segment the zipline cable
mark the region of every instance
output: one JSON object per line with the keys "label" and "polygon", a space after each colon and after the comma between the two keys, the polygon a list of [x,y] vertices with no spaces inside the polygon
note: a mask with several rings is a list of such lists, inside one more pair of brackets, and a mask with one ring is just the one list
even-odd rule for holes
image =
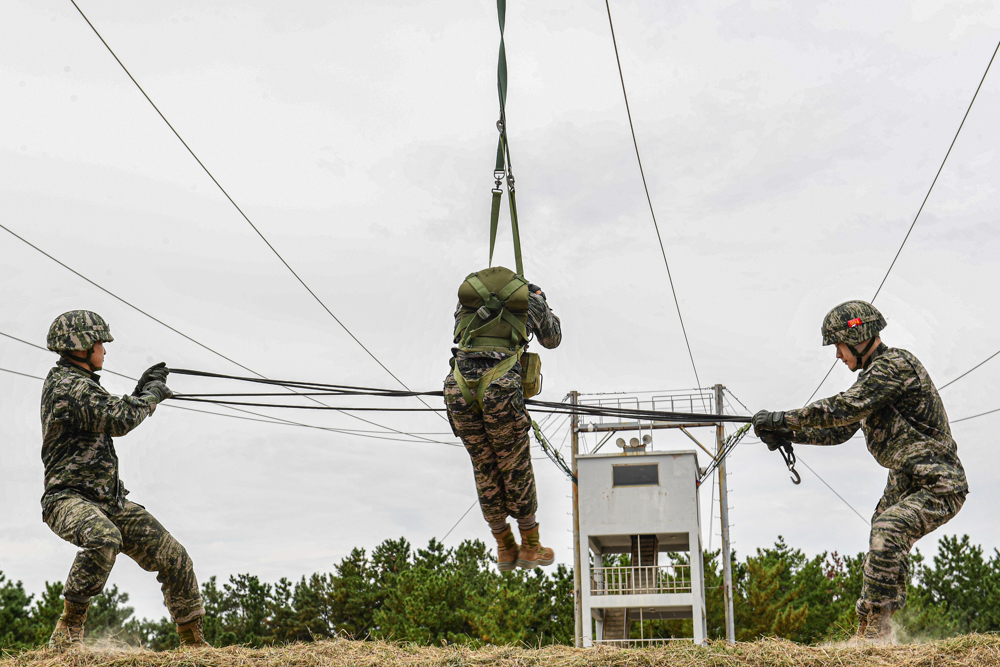
{"label": "zipline cable", "polygon": [[[2,224],[0,224],[1,229],[47,258],[121,303],[207,351],[261,378],[265,378],[264,375],[244,365],[191,337],[107,289],[71,267]],[[434,442],[441,442],[424,438],[377,423],[349,413],[344,413],[349,417],[400,435],[405,435]],[[49,350],[6,334],[8,337],[48,351]],[[319,403],[317,399],[309,399]]]}
{"label": "zipline cable", "polygon": [[620,79],[633,142],[641,177],[655,230],[668,276],[670,286],[685,342],[696,380],[696,386],[701,386],[690,343],[684,323],[662,238],[656,218],[642,164],[631,114],[614,29],[609,2],[606,0],[606,5],[609,22]]}
{"label": "zipline cable", "polygon": [[[752,417],[747,416],[648,410],[583,404],[576,404],[528,399],[524,404],[540,412],[556,412],[562,414],[577,414],[591,416],[629,418],[637,420],[708,423],[726,422],[737,423],[748,423]],[[230,380],[300,389],[331,389],[334,395],[343,395],[384,397],[443,396],[443,391],[418,392],[326,383],[246,377],[186,369],[170,369],[173,374]],[[265,404],[217,400],[221,396],[241,395],[215,393],[211,399],[203,398],[178,392],[173,398],[180,400],[188,400],[196,402],[217,402],[221,404],[304,409],[373,410],[378,408],[359,408],[320,406],[306,406],[282,404]],[[392,408],[391,411],[442,411],[443,408]]]}
{"label": "zipline cable", "polygon": [[[599,417],[614,417],[638,422],[645,421],[692,423],[704,424],[722,422],[746,424],[752,419],[747,416],[709,415],[698,413],[683,413],[604,408],[591,410],[587,406],[571,405],[528,399],[524,404],[533,411],[545,413],[566,414],[576,414]],[[175,393],[170,400],[250,407],[285,409],[349,411],[420,412],[444,412],[447,408],[421,407],[412,407],[400,408],[312,405],[304,405],[220,400],[220,398],[203,398],[191,397],[181,393]],[[441,392],[423,392],[422,396],[440,396]]]}
{"label": "zipline cable", "polygon": [[[937,172],[903,240],[871,301],[873,303],[879,294],[889,275],[900,255],[921,214],[953,148],[983,84],[997,53],[1000,49],[1000,41],[993,53],[962,119]],[[805,406],[809,403],[823,385],[838,362],[835,360],[821,382],[807,400]]]}
{"label": "zipline cable", "polygon": [[[327,313],[375,362],[403,387],[408,389],[407,385],[400,379],[359,340],[351,331],[330,309],[289,264],[235,201],[207,167],[200,159],[156,105],[79,6],[75,0],[70,1],[123,70],[173,133],[223,194],[279,260]],[[426,405],[422,399],[417,399]]]}
{"label": "zipline cable", "polygon": [[[212,415],[282,425],[290,425],[348,435],[397,442],[421,443],[425,442],[455,446],[461,446],[456,443],[442,441],[425,438],[416,439],[421,434],[400,432],[414,439],[395,438],[388,436],[385,432],[368,431],[353,429],[343,429],[307,424],[279,417],[258,413],[238,407],[223,405],[222,408],[253,415],[253,417],[247,417],[218,413],[205,410],[177,405],[166,405],[166,407]],[[45,352],[51,352],[46,348],[1,331],[0,335]],[[101,372],[117,376],[135,382],[138,378],[107,370]],[[0,369],[8,372],[45,381],[44,378],[7,369]],[[429,435],[437,435],[435,432]]]}
{"label": "zipline cable", "polygon": [[[280,425],[289,424],[293,424],[293,422],[287,422],[287,420],[279,420],[276,418],[255,418],[219,413],[182,406],[172,405],[166,405],[165,407],[216,416]],[[5,372],[11,374],[33,379],[44,382],[45,378],[38,376],[0,367],[0,372]],[[315,428],[323,428],[321,427],[314,427],[304,424],[295,424]]]}

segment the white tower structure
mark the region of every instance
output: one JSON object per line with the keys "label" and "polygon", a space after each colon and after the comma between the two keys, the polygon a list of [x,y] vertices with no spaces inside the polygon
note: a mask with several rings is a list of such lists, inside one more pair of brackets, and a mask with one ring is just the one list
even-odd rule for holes
{"label": "white tower structure", "polygon": [[[631,623],[647,620],[692,618],[693,622],[693,641],[700,644],[707,636],[698,483],[699,473],[696,452],[689,451],[646,452],[641,446],[625,453],[580,454],[576,458],[579,499],[579,547],[581,551],[581,607],[583,644],[604,643],[628,644],[663,640],[629,639]],[[612,554],[631,554],[631,566],[606,565],[605,559]],[[665,562],[664,553],[684,553],[688,563]]]}
{"label": "white tower structure", "polygon": [[[571,420],[573,465],[575,633],[577,647],[604,642],[631,644],[665,640],[646,637],[631,638],[631,623],[641,621],[692,618],[692,640],[700,644],[707,636],[698,479],[705,481],[706,470],[699,468],[695,451],[645,451],[654,430],[672,429],[683,434],[702,450],[718,474],[724,610],[727,640],[735,643],[727,483],[724,459],[715,464],[725,442],[724,387],[718,384],[711,388],[676,392],[649,392],[581,395],[574,390],[568,395],[572,404],[690,414],[691,422],[625,421],[611,417],[574,414]],[[628,446],[622,438],[617,439],[622,453],[597,453],[617,432],[648,432],[641,439],[633,438]],[[692,431],[707,427],[715,429],[715,453],[697,439]],[[588,453],[579,449],[585,434],[603,437]],[[630,554],[629,566],[621,566],[621,559],[607,558],[614,554]]]}

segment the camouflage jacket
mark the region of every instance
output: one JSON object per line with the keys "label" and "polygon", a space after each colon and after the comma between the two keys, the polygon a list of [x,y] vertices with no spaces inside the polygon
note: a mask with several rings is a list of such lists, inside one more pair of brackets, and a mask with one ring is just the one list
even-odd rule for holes
{"label": "camouflage jacket", "polygon": [[794,433],[794,442],[819,445],[835,445],[850,439],[859,429],[863,429],[868,449],[880,465],[890,470],[886,493],[898,493],[912,486],[924,487],[936,493],[965,493],[968,489],[966,475],[957,453],[957,445],[952,436],[946,412],[937,390],[920,361],[908,351],[880,344],[853,386],[838,395],[817,401],[803,408],[786,412],[786,424]]}
{"label": "camouflage jacket", "polygon": [[153,397],[112,396],[101,386],[99,376],[62,359],[47,375],[42,391],[41,414],[43,439],[42,458],[45,470],[45,488],[42,498],[43,512],[54,500],[67,495],[77,495],[110,508],[121,508],[127,491],[119,479],[119,464],[111,436],[126,435],[156,409]]}
{"label": "camouflage jacket", "polygon": [[[528,315],[526,328],[543,347],[550,349],[556,348],[561,342],[561,326],[559,318],[552,312],[544,298],[537,294],[529,293],[528,310]],[[453,355],[459,359],[485,359],[502,360],[510,356],[501,352],[490,351],[478,352],[463,352],[456,348],[452,348]],[[462,304],[459,303],[455,313],[455,326],[457,327],[461,319],[462,313]]]}

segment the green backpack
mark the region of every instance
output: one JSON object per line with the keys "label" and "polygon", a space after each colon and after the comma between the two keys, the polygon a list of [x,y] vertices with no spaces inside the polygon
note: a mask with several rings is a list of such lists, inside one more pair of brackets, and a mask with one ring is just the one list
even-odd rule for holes
{"label": "green backpack", "polygon": [[523,352],[528,340],[527,324],[529,292],[527,282],[508,268],[493,267],[470,274],[460,286],[458,293],[462,311],[454,333],[454,341],[462,352],[494,351],[510,355],[476,381],[467,381],[455,365],[453,375],[467,402],[481,412],[485,390],[491,383],[508,372],[523,357],[522,387],[525,398],[537,395],[541,389],[541,363],[538,355]]}
{"label": "green backpack", "polygon": [[459,301],[462,306],[462,312],[454,334],[454,341],[463,352],[495,351],[513,355],[517,348],[527,342],[528,334],[526,330],[529,294],[527,282],[505,267],[494,267],[470,274],[460,286],[458,292]]}

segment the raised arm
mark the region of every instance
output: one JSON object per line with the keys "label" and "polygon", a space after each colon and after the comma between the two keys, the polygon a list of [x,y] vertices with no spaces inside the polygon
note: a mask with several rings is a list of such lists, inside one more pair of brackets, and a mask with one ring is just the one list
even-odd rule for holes
{"label": "raised arm", "polygon": [[108,434],[116,437],[125,435],[137,426],[154,411],[157,403],[156,397],[146,393],[139,397],[129,396],[116,397],[88,387],[86,383],[77,383],[70,391],[65,393],[57,399],[55,407],[56,417],[65,419],[81,430]]}
{"label": "raised arm", "polygon": [[800,409],[785,412],[785,425],[796,432],[814,428],[825,429],[853,426],[852,436],[862,420],[873,412],[897,400],[913,382],[919,383],[919,378],[903,360],[895,359],[882,355],[874,360],[871,366],[856,383],[847,390],[834,396],[816,401]]}
{"label": "raised arm", "polygon": [[528,313],[528,328],[535,335],[535,339],[544,347],[549,349],[556,348],[561,342],[561,326],[559,318],[552,312],[543,296],[533,292],[529,294]]}

